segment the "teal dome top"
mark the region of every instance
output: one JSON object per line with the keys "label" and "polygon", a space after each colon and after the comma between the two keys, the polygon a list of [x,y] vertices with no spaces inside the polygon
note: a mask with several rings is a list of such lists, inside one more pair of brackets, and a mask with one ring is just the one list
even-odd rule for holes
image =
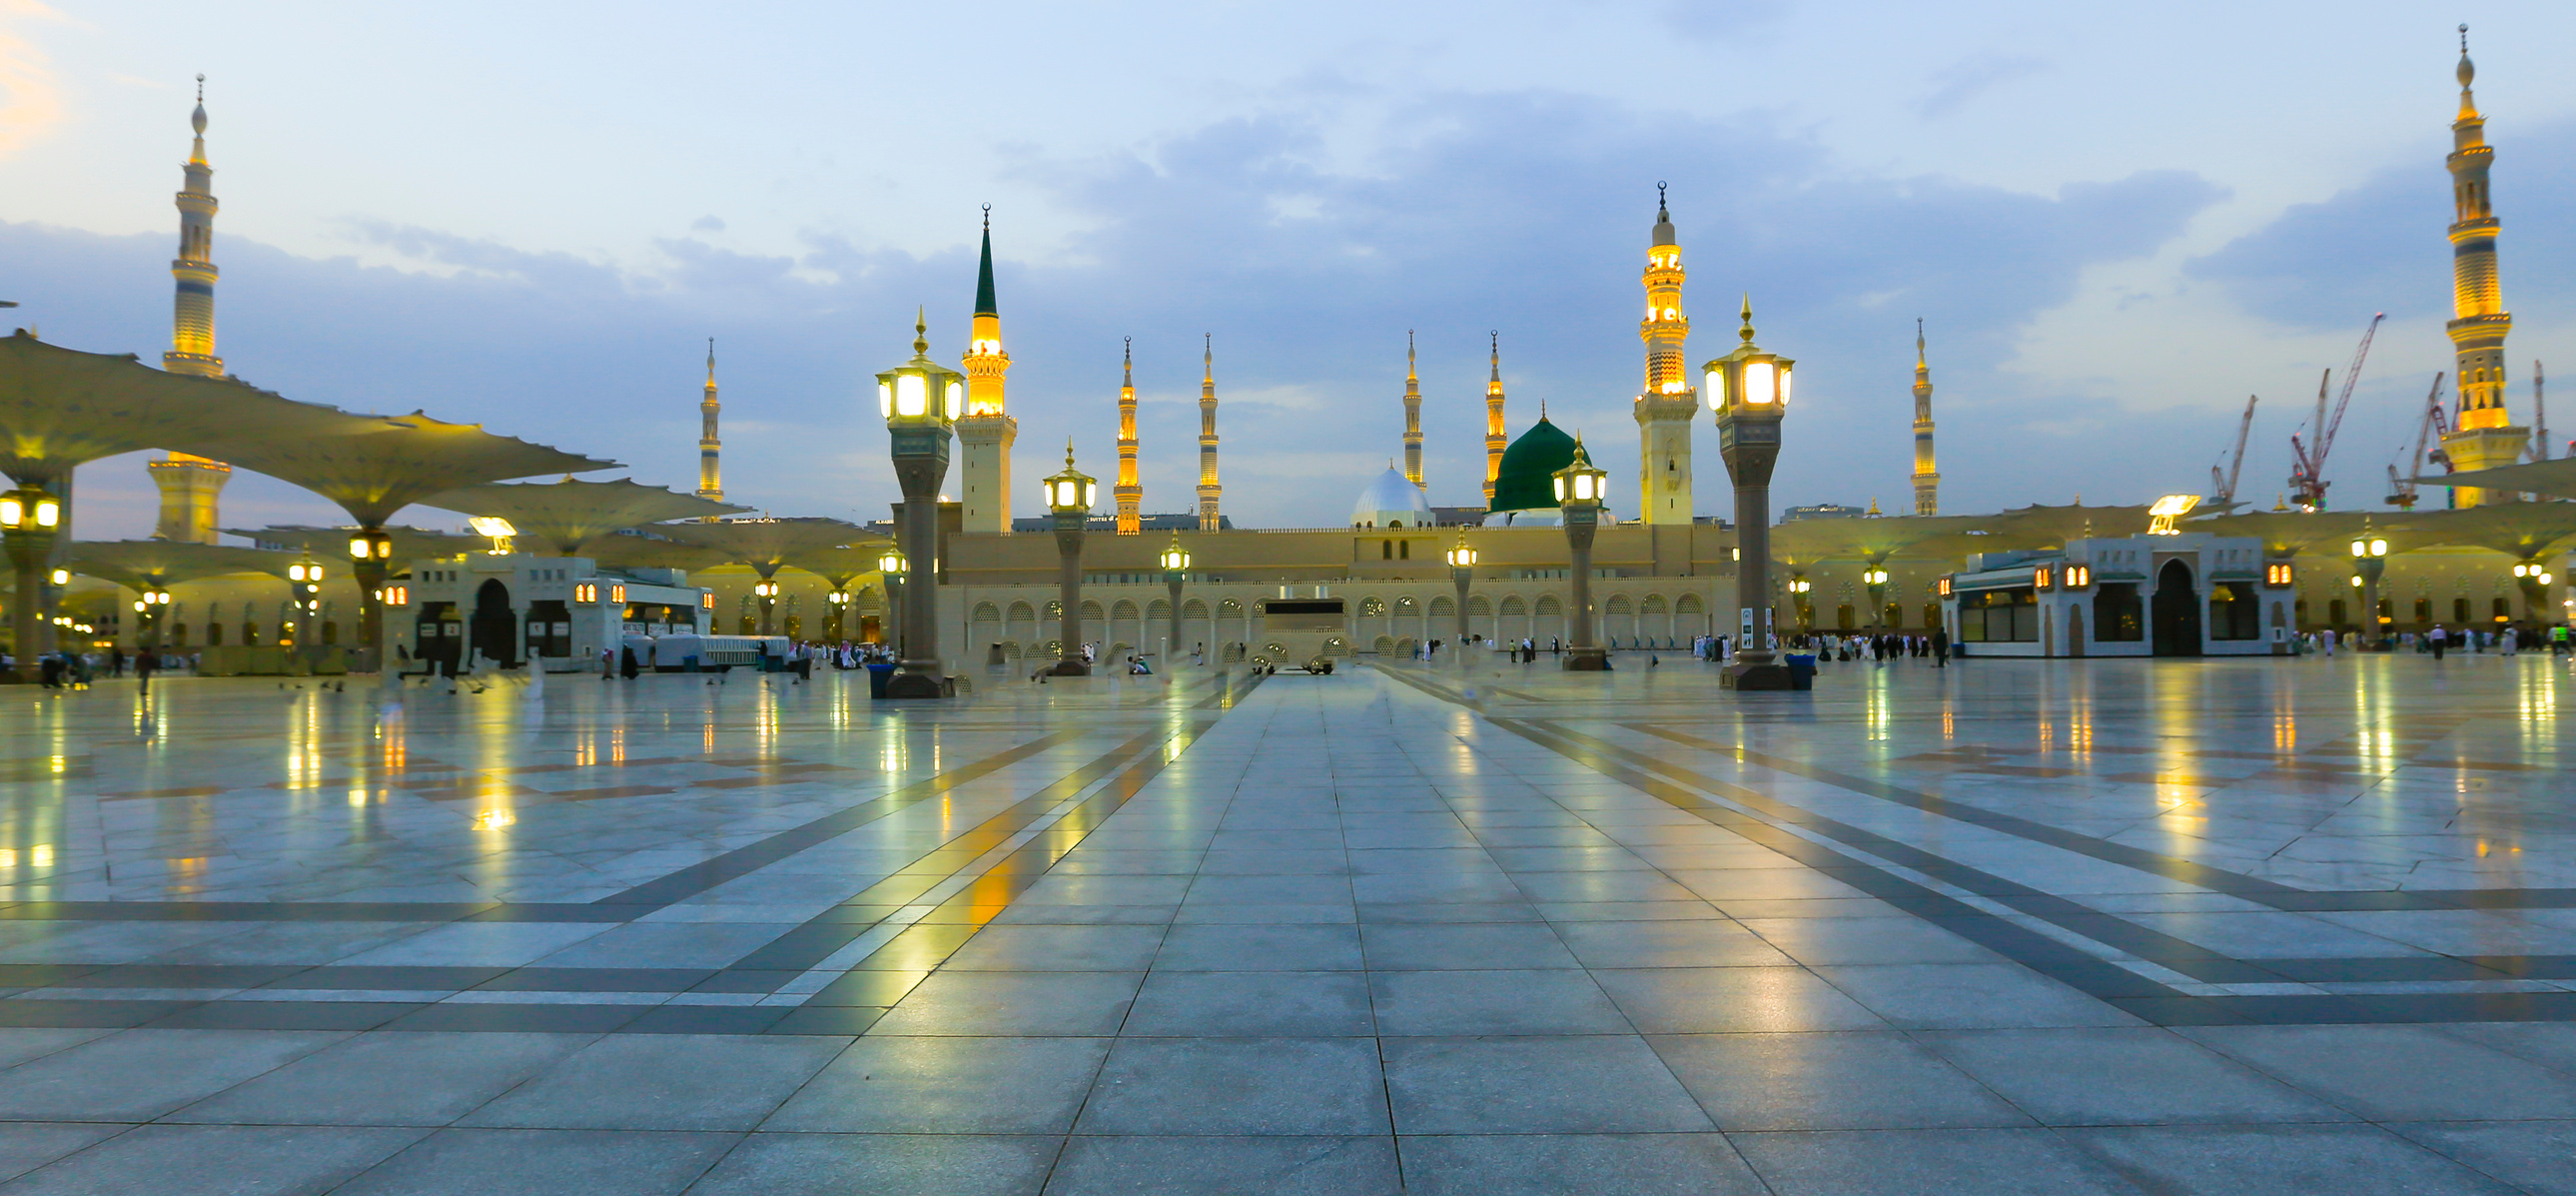
{"label": "teal dome top", "polygon": [[1554,491],[1553,475],[1574,461],[1576,441],[1543,417],[1507,447],[1500,462],[1490,512],[1500,512],[1559,507]]}

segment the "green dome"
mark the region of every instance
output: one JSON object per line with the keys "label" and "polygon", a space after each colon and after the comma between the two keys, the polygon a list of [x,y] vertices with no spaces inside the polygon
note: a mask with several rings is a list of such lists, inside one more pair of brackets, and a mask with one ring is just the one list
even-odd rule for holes
{"label": "green dome", "polygon": [[1576,441],[1543,417],[1532,428],[1510,443],[1501,459],[1490,512],[1501,512],[1558,507],[1552,476],[1574,460]]}

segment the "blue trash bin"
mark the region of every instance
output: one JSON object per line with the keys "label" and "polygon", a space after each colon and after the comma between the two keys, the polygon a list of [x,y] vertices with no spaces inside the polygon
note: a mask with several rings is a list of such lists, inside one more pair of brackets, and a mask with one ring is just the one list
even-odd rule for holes
{"label": "blue trash bin", "polygon": [[1790,673],[1793,691],[1805,691],[1812,690],[1818,659],[1814,654],[1790,653],[1784,658]]}
{"label": "blue trash bin", "polygon": [[873,699],[886,699],[889,679],[896,670],[896,665],[891,662],[872,661],[865,666],[868,673],[869,696]]}

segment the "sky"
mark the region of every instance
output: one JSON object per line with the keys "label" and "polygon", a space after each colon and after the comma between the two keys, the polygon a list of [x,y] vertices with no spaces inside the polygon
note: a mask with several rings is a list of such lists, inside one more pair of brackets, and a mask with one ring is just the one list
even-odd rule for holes
{"label": "sky", "polygon": [[[1487,336],[1499,332],[1513,435],[1546,409],[1634,494],[1641,267],[1663,181],[1687,266],[1692,362],[1726,352],[1747,294],[1762,346],[1799,362],[1773,503],[1908,503],[1915,319],[1928,328],[1945,513],[2208,491],[2248,395],[2260,395],[2238,497],[2271,505],[2325,368],[2337,383],[2372,313],[2387,314],[2328,465],[2334,507],[2377,505],[2437,371],[2448,369],[2447,153],[2459,22],[2468,21],[2490,141],[2514,365],[2576,358],[2576,82],[2546,56],[2576,33],[2576,11],[2557,4],[1812,4],[1783,0],[1560,0],[1554,3],[851,3],[369,6],[0,0],[0,297],[51,343],[154,360],[167,347],[175,209],[195,74],[207,75],[221,353],[234,374],[292,397],[358,410],[429,413],[624,463],[639,482],[693,489],[705,338],[718,339],[727,497],[778,514],[880,519],[896,493],[869,376],[906,358],[916,308],[952,365],[965,346],[981,207],[991,205],[1017,447],[1015,513],[1034,514],[1068,437],[1087,472],[1112,476],[1121,338],[1135,338],[1146,510],[1191,507],[1202,337],[1214,341],[1226,512],[1241,526],[1334,526],[1401,447],[1405,335],[1420,343],[1429,498],[1443,506],[1480,500]],[[80,470],[78,535],[148,535],[156,500],[138,456]],[[322,500],[275,480],[238,475],[224,496],[227,526],[338,520]],[[1697,510],[1732,515],[1712,425],[1698,424]],[[2518,378],[2507,404],[2527,424],[2533,395]],[[399,521],[444,527],[457,517],[416,508]]]}

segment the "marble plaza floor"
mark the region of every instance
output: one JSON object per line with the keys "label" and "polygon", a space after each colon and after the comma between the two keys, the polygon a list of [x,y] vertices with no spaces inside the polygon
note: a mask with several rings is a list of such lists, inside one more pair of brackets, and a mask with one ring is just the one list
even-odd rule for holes
{"label": "marble plaza floor", "polygon": [[0,1193],[648,1194],[1321,1193],[2568,1193],[2576,1176],[2576,790],[2561,705],[2576,703],[2568,662],[2545,658],[1831,664],[1813,695],[1723,695],[1707,665],[1629,655],[1606,677],[1521,665],[1359,667],[1331,677],[1218,675],[1037,685],[989,676],[953,706],[873,704],[843,679],[573,678],[459,694],[182,678],[60,696],[0,689]]}

